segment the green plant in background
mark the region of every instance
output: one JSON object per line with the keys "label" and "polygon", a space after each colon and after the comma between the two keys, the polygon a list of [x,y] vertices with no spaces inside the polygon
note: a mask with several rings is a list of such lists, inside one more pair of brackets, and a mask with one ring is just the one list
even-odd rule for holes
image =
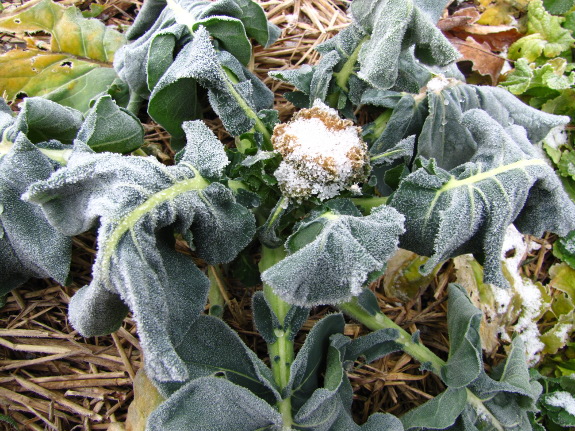
{"label": "green plant in background", "polygon": [[[569,119],[530,108],[503,89],[468,85],[451,64],[458,54],[434,26],[446,3],[355,0],[351,6],[352,24],[333,39],[317,47],[322,56],[317,66],[274,73],[274,77],[292,83],[298,90],[287,97],[304,108],[289,122],[280,125],[271,92],[245,67],[251,62],[251,38],[266,46],[278,36],[259,5],[249,0],[190,1],[148,0],[127,36],[132,41],[115,52],[114,69],[130,90],[128,110],[118,106],[109,94],[85,95],[87,114],[38,98],[27,98],[17,116],[3,106],[0,198],[5,210],[0,213],[2,262],[24,263],[24,254],[34,261],[1,272],[0,284],[8,291],[30,276],[51,276],[64,283],[69,255],[53,246],[51,263],[60,256],[57,275],[33,250],[38,241],[18,222],[18,211],[27,211],[66,247],[70,237],[97,227],[98,247],[92,282],[75,293],[69,307],[70,322],[85,336],[114,332],[130,310],[137,322],[148,375],[165,400],[148,418],[148,430],[196,429],[233,430],[519,430],[538,429],[534,417],[541,408],[552,418],[562,391],[550,393],[549,382],[528,373],[529,338],[522,333],[509,340],[507,358],[488,373],[483,368],[481,329],[482,314],[461,284],[448,285],[449,354],[444,360],[425,347],[418,333],[409,334],[385,316],[367,284],[381,276],[398,245],[424,256],[421,276],[430,276],[444,260],[470,253],[477,259],[473,275],[478,292],[489,282],[505,292],[520,288],[501,260],[511,223],[521,232],[540,235],[547,230],[563,236],[575,228],[575,209],[554,171],[534,146]],[[345,372],[359,356],[369,362],[401,349],[443,380],[446,391],[400,418],[376,412],[360,427],[351,416],[352,389]],[[268,346],[269,367],[219,318],[202,314],[209,297],[212,311],[225,304],[218,296],[219,264],[230,262],[263,281],[263,290],[252,297],[253,321]],[[124,155],[144,143],[140,125],[133,114],[145,101],[148,113],[171,133],[173,146],[182,146],[173,166],[165,166],[152,157]],[[562,346],[563,325],[573,314],[572,292],[561,289],[567,277],[559,266],[552,278],[559,293],[544,317],[555,326],[541,337],[552,355]],[[331,304],[373,331],[353,341],[344,335],[343,314],[331,314],[316,323],[296,356],[293,343],[312,306]],[[204,95],[237,144],[226,149],[199,118]],[[189,257],[175,251],[175,239],[183,241],[213,269],[209,279]],[[353,123],[353,111],[360,105],[370,106],[379,116],[363,131]],[[259,267],[244,264],[246,254],[259,253]],[[30,164],[29,173],[17,169]],[[351,119],[340,119],[338,109]]]}

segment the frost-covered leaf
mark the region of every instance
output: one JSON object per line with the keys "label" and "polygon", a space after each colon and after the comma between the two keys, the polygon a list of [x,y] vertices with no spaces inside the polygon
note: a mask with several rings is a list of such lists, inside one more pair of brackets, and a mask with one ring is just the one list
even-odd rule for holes
{"label": "frost-covered leaf", "polygon": [[545,138],[551,129],[564,124],[569,120],[565,117],[551,115],[527,106],[518,99],[501,88],[467,85],[454,81],[438,91],[429,90],[427,94],[428,113],[417,141],[417,155],[427,158],[434,158],[440,167],[447,169],[451,169],[470,160],[477,149],[478,144],[472,135],[470,129],[462,119],[464,113],[472,109],[482,109],[503,127],[514,125],[522,126],[526,129],[529,140],[534,144]]}
{"label": "frost-covered leaf", "polygon": [[403,231],[403,217],[388,206],[381,206],[374,209],[369,216],[361,217],[358,213],[342,212],[336,209],[329,209],[301,223],[297,231],[288,238],[286,245],[290,255],[262,273],[262,279],[272,287],[283,299],[291,303],[309,306],[317,304],[333,304],[345,301],[359,294],[370,273],[381,270],[390,256],[395,251],[398,237]]}
{"label": "frost-covered leaf", "polygon": [[[312,429],[316,431],[373,431],[383,429],[390,431],[403,431],[400,421],[392,415],[375,415],[362,426],[355,425],[351,413],[351,405],[353,396],[352,389],[344,369],[347,353],[347,349],[350,344],[350,339],[341,334],[344,322],[341,315],[330,315],[319,321],[312,329],[292,367],[292,372],[298,376],[291,379],[289,387],[298,389],[292,394],[292,405],[294,409],[294,422],[304,429]],[[323,385],[319,386],[319,374],[323,374]]]}
{"label": "frost-covered leaf", "polygon": [[83,123],[83,117],[81,112],[40,97],[28,97],[20,105],[20,110],[7,132],[7,136],[15,138],[19,132],[25,134],[28,139],[35,144],[48,141],[54,139],[59,141],[64,144],[71,144],[76,137]]}
{"label": "frost-covered leaf", "polygon": [[306,338],[305,342],[295,359],[290,370],[290,380],[287,387],[291,390],[292,403],[297,411],[320,386],[321,378],[321,374],[325,368],[326,364],[326,359],[330,342],[330,337],[335,334],[339,334],[343,333],[345,323],[342,315],[338,314],[334,314],[325,317],[315,324]]}
{"label": "frost-covered leaf", "polygon": [[361,47],[358,58],[360,67],[357,75],[375,88],[384,89],[391,88],[396,82],[398,75],[398,66],[400,54],[404,48],[415,44],[415,55],[421,62],[431,65],[440,65],[444,66],[456,60],[460,55],[434,25],[446,4],[439,2],[422,2],[395,0],[381,0],[375,1],[357,0],[352,3],[351,10],[354,18],[364,31],[372,36]]}
{"label": "frost-covered leaf", "polygon": [[516,60],[520,58],[526,58],[530,63],[542,58],[552,58],[560,56],[563,52],[569,50],[575,42],[575,40],[569,30],[562,27],[561,24],[564,19],[550,14],[546,11],[541,0],[530,0],[528,8],[527,35],[516,42],[509,48],[508,58],[512,60]]}
{"label": "frost-covered leaf", "polygon": [[31,184],[49,177],[55,169],[55,164],[40,152],[23,134],[19,132],[10,151],[5,155],[0,155],[0,295],[3,295],[22,284],[31,277],[45,278],[50,277],[64,284],[68,275],[71,255],[71,239],[57,231],[49,224],[40,208],[33,204],[23,201],[19,198]]}
{"label": "frost-covered leaf", "polygon": [[150,415],[146,429],[150,431],[166,431],[195,430],[230,431],[281,430],[282,418],[276,409],[244,388],[233,383],[223,378],[213,377],[202,377],[189,382],[162,404]]}
{"label": "frost-covered leaf", "polygon": [[399,141],[393,145],[388,146],[382,145],[378,145],[379,141],[375,142],[374,146],[377,146],[376,154],[373,149],[369,152],[372,154],[370,160],[373,166],[384,165],[389,165],[399,159],[403,159],[409,162],[413,156],[415,145],[415,136],[413,135]]}
{"label": "frost-covered leaf", "polygon": [[130,112],[118,106],[110,95],[105,95],[98,98],[86,116],[85,120],[76,138],[86,144],[96,152],[110,151],[120,153],[128,153],[138,148],[143,144],[144,136],[144,130],[140,122],[136,116]]}
{"label": "frost-covered leaf", "polygon": [[369,363],[389,354],[402,349],[400,344],[395,342],[399,336],[399,332],[394,329],[381,329],[360,337],[353,340],[346,349],[346,358],[350,360],[354,360],[360,357],[365,358],[365,361]]}
{"label": "frost-covered leaf", "polygon": [[[85,289],[86,293],[70,305],[71,321],[84,335],[96,335],[102,328],[98,321],[108,319],[116,322],[123,317],[111,310],[104,318],[83,304],[82,298],[110,297],[110,292],[120,296],[134,313],[147,361],[149,377],[159,380],[184,380],[188,374],[185,365],[174,350],[199,312],[204,308],[209,283],[207,279],[189,258],[173,250],[174,232],[184,236],[200,257],[211,263],[228,262],[252,239],[255,229],[253,216],[247,209],[236,203],[231,192],[219,183],[209,183],[192,164],[218,166],[227,158],[220,143],[215,150],[207,148],[217,142],[207,127],[203,126],[204,134],[194,134],[195,141],[189,142],[190,156],[186,150],[176,166],[166,167],[151,157],[126,157],[110,153],[95,154],[79,141],[66,167],[58,171],[46,181],[35,183],[27,192],[27,200],[41,204],[50,222],[65,234],[73,235],[86,231],[99,223],[97,256],[93,269],[93,281]],[[192,148],[205,146],[206,150],[201,157]]]}
{"label": "frost-covered leaf", "polygon": [[[471,380],[465,385],[464,379],[456,379],[465,386],[456,388],[450,387],[443,393],[419,407],[410,411],[401,418],[406,430],[435,429],[458,431],[472,430],[507,431],[532,430],[529,420],[530,415],[537,410],[535,403],[541,392],[541,384],[531,380],[526,361],[525,347],[521,337],[516,337],[512,343],[506,361],[495,368],[490,377],[484,372],[481,360],[469,370],[465,364],[449,361],[445,368],[459,368],[453,372],[461,376],[467,371]],[[455,332],[453,326],[466,320],[475,321],[478,310],[474,309],[461,286],[450,285],[448,314],[456,312],[456,316],[450,321],[450,342],[454,341],[459,345],[456,339],[459,335]],[[481,344],[478,335],[467,339],[471,345],[475,343],[474,349],[481,353]],[[466,311],[461,313],[459,307],[463,307]],[[470,327],[469,323],[463,327]]]}
{"label": "frost-covered leaf", "polygon": [[[195,83],[207,88],[211,105],[223,122],[227,130],[234,135],[240,135],[251,129],[255,121],[254,114],[260,110],[269,108],[273,102],[273,94],[258,79],[227,52],[216,52],[209,38],[209,34],[205,28],[201,27],[195,32],[193,41],[185,46],[157,83],[150,96],[149,114],[175,136],[182,135],[181,125],[183,121],[197,117],[197,103],[195,95]],[[227,75],[226,70],[234,76],[237,84]],[[193,90],[191,96],[186,90]]]}
{"label": "frost-covered leaf", "polygon": [[411,410],[400,418],[406,431],[423,429],[438,430],[446,429],[454,424],[466,406],[467,402],[466,390],[462,388],[456,389],[449,389],[417,408]]}
{"label": "frost-covered leaf", "polygon": [[447,363],[441,370],[442,380],[451,388],[463,388],[477,378],[483,366],[479,328],[481,321],[481,311],[472,304],[465,292],[455,284],[450,284],[448,290],[449,306],[448,320],[449,342],[449,355]]}
{"label": "frost-covered leaf", "polygon": [[278,401],[280,396],[273,382],[273,377],[270,370],[223,320],[210,316],[200,315],[182,337],[182,341],[175,346],[177,354],[185,364],[188,374],[187,380],[183,382],[163,382],[155,380],[156,385],[164,397],[168,398],[190,381],[212,375],[222,375],[231,382],[246,388],[259,397],[271,403]]}
{"label": "frost-covered leaf", "polygon": [[505,129],[483,111],[471,110],[463,115],[463,123],[478,143],[477,151],[470,161],[448,172],[436,166],[434,162],[422,162],[423,166],[405,178],[388,203],[406,216],[406,233],[401,237],[400,246],[419,254],[431,257],[423,267],[423,273],[427,273],[446,258],[472,252],[484,265],[486,282],[505,287],[509,285],[502,273],[500,255],[503,238],[507,226],[513,222],[521,232],[540,235],[546,230],[564,234],[574,228],[573,206],[552,169],[536,152],[526,138],[524,130],[516,126],[509,127]]}
{"label": "frost-covered leaf", "polygon": [[221,48],[227,50],[246,65],[251,55],[251,44],[248,37],[254,37],[262,46],[274,41],[278,34],[275,26],[268,23],[260,5],[250,0],[222,0],[211,2],[192,0],[154,1],[150,0],[145,4],[127,35],[133,42],[119,51],[115,64],[118,74],[128,82],[132,91],[147,98],[157,82],[173,61],[177,51],[191,41],[193,33],[201,26],[205,27]]}
{"label": "frost-covered leaf", "polygon": [[84,112],[88,109],[90,99],[107,89],[117,77],[111,66],[115,53],[125,42],[125,37],[120,33],[106,26],[100,20],[84,18],[77,7],[65,7],[50,0],[28,2],[0,17],[0,31],[21,34],[43,31],[51,35],[49,51],[33,48],[25,51],[13,50],[0,56],[0,92],[5,92],[9,100],[14,100],[19,94],[23,93],[29,96],[41,96]]}
{"label": "frost-covered leaf", "polygon": [[458,58],[459,54],[434,25],[446,5],[442,2],[433,2],[389,0],[356,0],[351,5],[352,23],[333,38],[319,45],[317,49],[322,55],[320,62],[312,67],[306,65],[297,70],[271,72],[270,76],[294,85],[298,91],[286,94],[286,98],[299,107],[309,107],[317,98],[342,111],[346,116],[353,117],[352,105],[359,105],[365,92],[373,89],[417,92],[433,76],[426,65],[448,65]]}

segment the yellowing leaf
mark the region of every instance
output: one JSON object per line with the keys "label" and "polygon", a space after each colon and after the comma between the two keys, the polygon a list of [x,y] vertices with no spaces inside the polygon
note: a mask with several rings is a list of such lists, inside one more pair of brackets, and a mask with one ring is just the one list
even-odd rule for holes
{"label": "yellowing leaf", "polygon": [[504,25],[511,24],[515,21],[515,17],[526,10],[529,0],[480,0],[479,3],[485,10],[478,21],[479,24],[490,25]]}
{"label": "yellowing leaf", "polygon": [[37,50],[30,50],[24,51],[14,50],[0,56],[0,91],[6,99],[13,100],[20,94],[25,94],[29,96],[41,96],[65,105],[70,106],[85,112],[89,107],[89,101],[97,94],[106,90],[111,83],[116,77],[115,71],[109,67],[103,67],[98,64],[75,58],[66,54],[53,53]]}
{"label": "yellowing leaf", "polygon": [[113,56],[116,50],[125,43],[125,37],[120,33],[107,27],[99,20],[84,18],[80,11],[74,7],[65,7],[50,0],[42,0],[28,3],[21,7],[17,8],[0,20],[0,31],[19,34],[43,31],[52,34],[51,47],[52,52],[65,52],[77,56],[84,57],[103,62],[113,62]]}
{"label": "yellowing leaf", "polygon": [[[22,36],[40,31],[51,34],[50,51],[32,48],[25,51],[17,50],[10,51],[0,56],[0,93],[10,101],[21,95],[45,97],[58,103],[84,111],[88,110],[90,100],[98,94],[106,90],[117,77],[111,63],[115,53],[126,41],[124,35],[107,27],[97,19],[86,19],[76,7],[65,7],[50,0],[34,0],[26,4],[0,16],[0,31],[18,34]],[[28,47],[35,44],[28,43]]]}

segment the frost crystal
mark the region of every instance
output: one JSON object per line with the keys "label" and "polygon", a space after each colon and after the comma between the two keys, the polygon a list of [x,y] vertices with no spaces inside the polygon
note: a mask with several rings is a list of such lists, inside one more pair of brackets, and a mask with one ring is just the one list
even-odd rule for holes
{"label": "frost crystal", "polygon": [[451,86],[456,84],[458,81],[452,78],[447,78],[442,75],[438,75],[433,78],[427,83],[426,87],[428,91],[438,93]]}
{"label": "frost crystal", "polygon": [[552,406],[559,407],[565,409],[565,411],[571,415],[575,416],[575,398],[568,392],[564,391],[560,391],[554,393],[550,396],[546,398],[546,403]]}
{"label": "frost crystal", "polygon": [[341,119],[335,110],[328,107],[317,99],[312,108],[299,111],[290,122],[275,126],[272,138],[273,148],[282,155],[283,160],[274,174],[284,195],[299,199],[315,195],[323,201],[337,195],[343,190],[349,189],[357,193],[357,183],[366,179],[369,169],[367,146],[361,138],[361,129],[348,120]]}

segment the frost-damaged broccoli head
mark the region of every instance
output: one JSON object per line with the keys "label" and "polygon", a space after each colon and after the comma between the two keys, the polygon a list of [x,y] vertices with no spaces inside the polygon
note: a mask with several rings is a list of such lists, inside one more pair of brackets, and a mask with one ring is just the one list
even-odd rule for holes
{"label": "frost-damaged broccoli head", "polygon": [[277,125],[274,129],[272,141],[275,150],[282,154],[283,160],[274,174],[284,195],[292,198],[301,199],[315,195],[322,201],[337,196],[341,191],[359,189],[357,183],[364,181],[369,173],[370,169],[367,146],[361,137],[361,129],[348,120],[341,119],[336,111],[317,100],[312,108],[300,110],[290,122]]}

